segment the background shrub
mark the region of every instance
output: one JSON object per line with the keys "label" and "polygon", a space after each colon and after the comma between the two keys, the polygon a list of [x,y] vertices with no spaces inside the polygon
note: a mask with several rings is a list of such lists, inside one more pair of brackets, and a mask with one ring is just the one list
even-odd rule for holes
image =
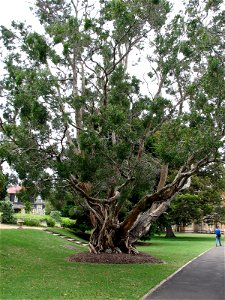
{"label": "background shrub", "polygon": [[[18,213],[14,216],[18,219],[23,219],[24,221],[24,225],[33,226],[45,226],[44,224],[40,224],[46,222],[47,226],[52,227],[56,226],[55,225],[55,220],[51,217],[48,215],[42,215],[24,214]],[[30,225],[31,223],[35,225]],[[28,223],[25,221],[28,220]]]}
{"label": "background shrub", "polygon": [[28,219],[24,219],[24,225],[29,226],[40,226],[40,221],[36,219],[30,219],[26,218]]}
{"label": "background shrub", "polygon": [[58,223],[61,223],[61,212],[59,211],[51,211],[50,216],[52,218]]}
{"label": "background shrub", "polygon": [[14,213],[14,211],[12,207],[12,203],[8,200],[4,200],[6,201],[2,201],[1,206],[2,215],[1,217],[2,223],[9,224],[15,224],[16,222],[16,221],[13,215]]}
{"label": "background shrub", "polygon": [[66,228],[70,228],[74,226],[73,225],[77,222],[76,221],[66,217],[62,217],[61,219],[61,223],[62,227]]}
{"label": "background shrub", "polygon": [[46,219],[46,220],[48,228],[49,227],[54,227],[55,225],[55,220],[53,218],[50,218]]}

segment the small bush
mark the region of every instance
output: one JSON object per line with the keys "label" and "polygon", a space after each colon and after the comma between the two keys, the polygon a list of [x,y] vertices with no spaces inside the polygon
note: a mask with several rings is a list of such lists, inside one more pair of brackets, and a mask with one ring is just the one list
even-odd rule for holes
{"label": "small bush", "polygon": [[74,220],[70,220],[72,219],[64,217],[62,218],[61,219],[61,223],[62,227],[66,228],[70,228],[77,222]]}
{"label": "small bush", "polygon": [[35,219],[30,219],[26,218],[28,219],[24,219],[24,225],[29,226],[40,226],[40,224],[39,220]]}
{"label": "small bush", "polygon": [[50,218],[46,219],[46,220],[48,228],[49,227],[54,227],[55,225],[55,220],[53,218]]}
{"label": "small bush", "polygon": [[2,201],[1,206],[2,215],[1,220],[2,218],[2,223],[9,224],[15,224],[16,222],[16,221],[13,215],[14,213],[14,211],[12,207],[12,203],[8,200],[4,200],[6,201]]}
{"label": "small bush", "polygon": [[58,223],[61,223],[61,212],[59,211],[51,211],[50,216],[52,218]]}

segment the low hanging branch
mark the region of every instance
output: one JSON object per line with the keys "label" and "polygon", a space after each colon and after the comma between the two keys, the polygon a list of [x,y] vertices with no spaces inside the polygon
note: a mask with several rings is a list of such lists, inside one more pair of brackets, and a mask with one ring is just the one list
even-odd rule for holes
{"label": "low hanging branch", "polygon": [[201,167],[205,165],[209,161],[209,157],[207,155],[195,165],[191,164],[193,157],[190,157],[187,161],[186,165],[182,166],[179,171],[172,183],[166,185],[160,189],[156,192],[152,194],[144,196],[131,211],[130,213],[122,223],[120,229],[123,234],[127,233],[133,226],[140,214],[144,212],[151,207],[154,202],[162,203],[173,197],[176,193],[180,191],[187,181],[188,178],[193,174]]}
{"label": "low hanging branch", "polygon": [[95,198],[90,196],[87,191],[88,184],[79,182],[77,178],[73,175],[71,175],[70,178],[70,182],[71,182],[73,187],[88,201],[94,204],[98,203],[105,204],[109,204],[115,202],[120,196],[120,192],[129,182],[133,180],[133,178],[131,177],[127,178],[127,180],[122,184],[114,189],[114,195],[109,198],[105,198],[99,199],[101,198]]}

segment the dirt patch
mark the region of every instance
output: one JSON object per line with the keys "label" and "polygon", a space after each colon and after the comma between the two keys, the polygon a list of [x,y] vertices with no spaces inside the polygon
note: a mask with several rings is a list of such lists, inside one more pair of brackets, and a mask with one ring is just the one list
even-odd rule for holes
{"label": "dirt patch", "polygon": [[70,256],[67,261],[74,262],[88,263],[109,264],[142,264],[146,263],[155,264],[163,263],[162,261],[148,254],[141,252],[137,255],[126,254],[122,253],[121,254],[115,253],[105,253],[95,254],[87,252],[83,252],[75,255]]}

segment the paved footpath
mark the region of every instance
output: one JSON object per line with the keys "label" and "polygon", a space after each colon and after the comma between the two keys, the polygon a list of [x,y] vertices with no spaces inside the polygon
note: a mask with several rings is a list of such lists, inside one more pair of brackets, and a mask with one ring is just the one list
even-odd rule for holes
{"label": "paved footpath", "polygon": [[225,300],[225,246],[215,247],[206,252],[187,264],[177,272],[171,276],[164,282],[157,287],[151,290],[148,294],[143,297],[143,300],[213,300]]}

